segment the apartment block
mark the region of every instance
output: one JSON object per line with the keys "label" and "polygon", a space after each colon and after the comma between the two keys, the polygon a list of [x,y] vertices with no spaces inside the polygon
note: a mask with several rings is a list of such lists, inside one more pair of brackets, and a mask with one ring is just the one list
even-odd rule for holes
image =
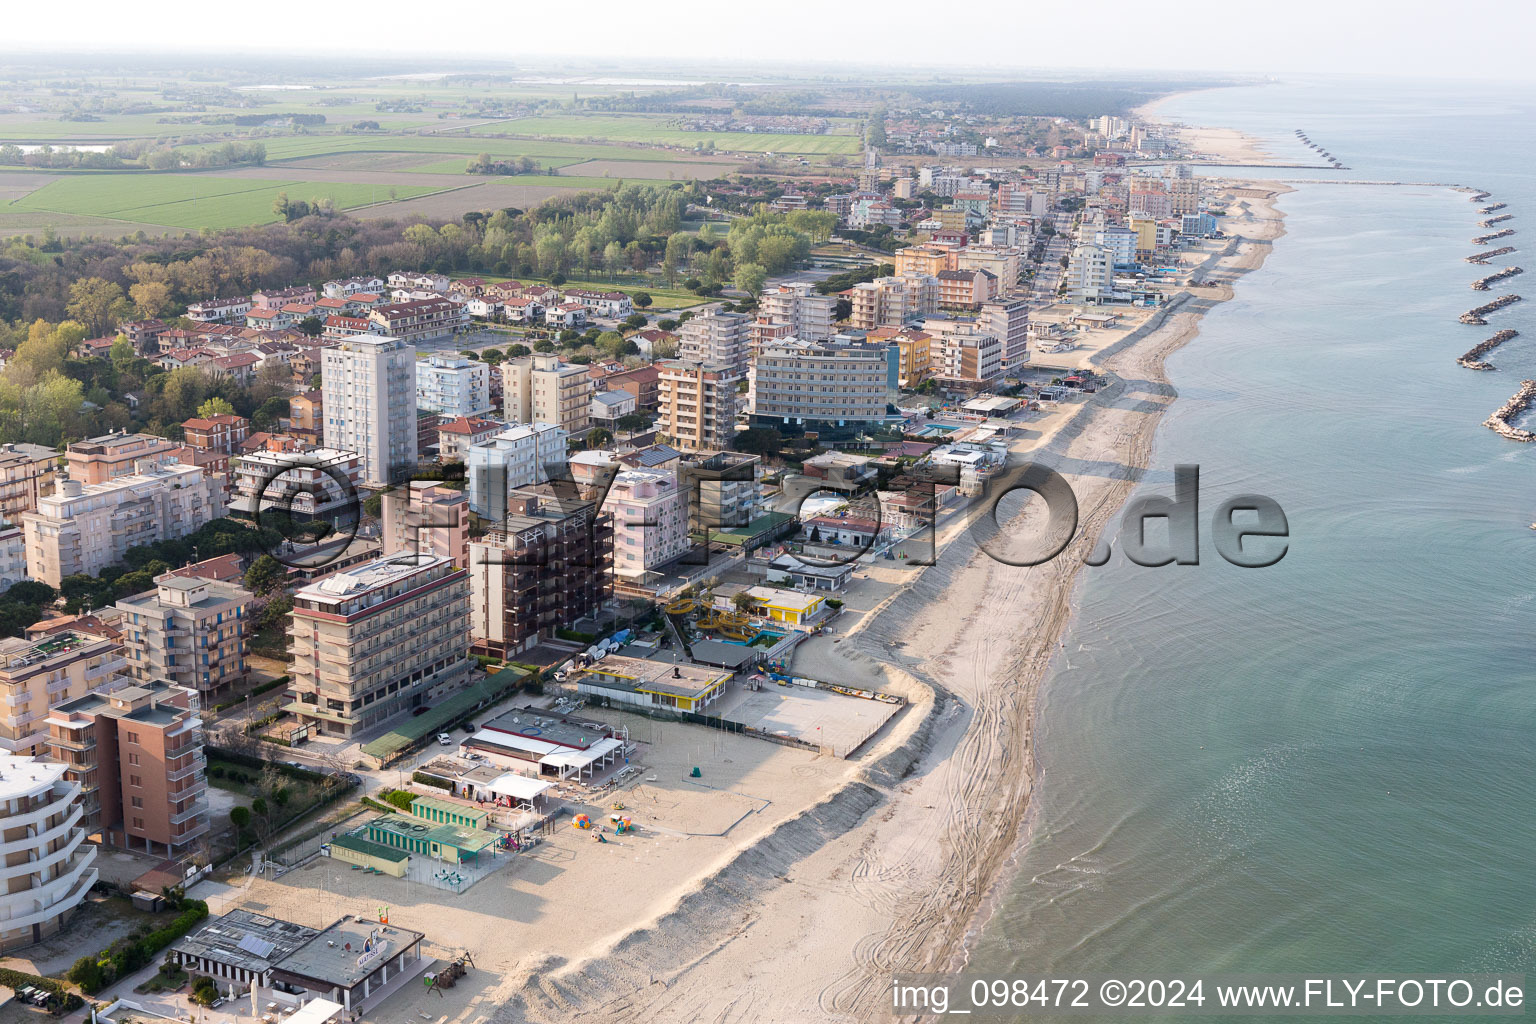
{"label": "apartment block", "polygon": [[67,779],[81,786],[84,831],[107,844],[175,857],[211,829],[198,693],[159,681],[131,685],[106,694],[93,694],[57,705],[47,718],[50,756],[64,763]]}
{"label": "apartment block", "polygon": [[232,454],[238,451],[239,445],[248,437],[249,423],[244,417],[230,414],[222,414],[211,417],[196,417],[182,422],[185,444],[196,449]]}
{"label": "apartment block", "polygon": [[312,444],[318,445],[322,443],[324,437],[323,390],[314,389],[290,398],[288,432]]}
{"label": "apartment block", "polygon": [[24,756],[0,755],[0,838],[8,852],[0,872],[0,950],[9,951],[33,944],[60,931],[97,881],[96,848],[85,843],[80,784],[66,778],[65,764]]}
{"label": "apartment block", "polygon": [[445,420],[441,419],[436,428],[436,443],[437,461],[441,463],[465,462],[470,448],[490,439],[506,428],[500,421],[474,417],[461,417]]}
{"label": "apartment block", "polygon": [[356,501],[363,474],[363,459],[355,452],[323,447],[302,451],[257,450],[233,460],[233,496],[230,503],[231,514],[253,519],[261,512],[271,511],[285,513],[295,520],[305,522],[317,519],[354,518],[357,514]]}
{"label": "apartment block", "polygon": [[358,453],[363,459],[362,482],[371,487],[380,487],[409,477],[418,461],[414,345],[400,339],[357,336],[323,352],[322,381],[326,397],[324,405],[324,444],[331,449]]}
{"label": "apartment block", "polygon": [[0,523],[0,592],[29,578],[27,570],[25,533],[21,526]]}
{"label": "apartment block", "polygon": [[817,294],[813,284],[806,282],[793,282],[764,292],[759,298],[759,319],[788,326],[790,335],[805,341],[822,341],[833,336],[835,296]]}
{"label": "apartment block", "polygon": [[896,276],[919,275],[936,277],[941,271],[957,269],[956,248],[948,246],[911,246],[897,250],[893,255]]}
{"label": "apartment block", "polygon": [[730,451],[699,451],[680,461],[678,467],[679,483],[688,497],[689,532],[694,541],[704,541],[713,530],[746,526],[760,515],[763,502],[757,478],[761,469],[760,456]]}
{"label": "apartment block", "polygon": [[881,326],[899,325],[909,318],[928,314],[937,309],[940,303],[940,287],[938,277],[908,274],[897,276],[885,277],[855,285],[849,292],[851,306],[850,323],[854,328],[869,331]]}
{"label": "apartment block", "polygon": [[618,579],[635,582],[641,581],[649,571],[679,558],[689,550],[688,528],[688,495],[679,487],[676,473],[668,470],[630,469],[618,473],[603,502],[602,510],[611,516],[613,528],[613,573]]}
{"label": "apartment block", "polygon": [[465,458],[468,481],[468,498],[471,511],[484,519],[499,520],[506,515],[508,494],[513,490],[543,483],[549,479],[550,466],[563,467],[566,460],[568,434],[562,427],[546,423],[536,422],[508,428],[489,439],[469,447]]}
{"label": "apartment block", "polygon": [[467,682],[471,664],[467,657],[469,598],[466,573],[446,558],[422,553],[389,555],[320,579],[296,592],[290,628],[291,680],[286,710],[316,734],[352,738],[357,731],[372,728],[458,690]]}
{"label": "apartment block", "polygon": [[249,644],[247,611],[255,596],[235,583],[166,574],[156,579],[156,589],[119,600],[114,606],[122,615],[121,627],[131,673],[139,682],[166,681],[206,696],[226,693],[247,679]]}
{"label": "apartment block", "polygon": [[32,577],[57,588],[64,577],[79,573],[95,575],[108,566],[122,563],[129,548],[161,540],[183,537],[224,513],[224,487],[222,478],[194,466],[170,464],[143,473],[114,478],[109,482],[84,485],[73,479],[58,483],[55,494],[40,499],[37,510],[21,516],[26,538],[28,570]]}
{"label": "apartment block", "polygon": [[18,524],[22,514],[36,509],[39,498],[53,492],[58,461],[57,452],[39,445],[23,444],[0,444],[0,519],[9,524]]}
{"label": "apartment block", "polygon": [[559,629],[572,627],[578,620],[596,613],[611,595],[614,533],[611,515],[590,501],[555,497],[547,486],[539,489],[522,489],[509,496],[509,512],[497,527],[471,544],[471,632],[474,652],[502,658],[528,650]]}
{"label": "apartment block", "polygon": [[426,298],[378,306],[369,311],[368,317],[375,330],[388,337],[414,342],[447,336],[469,323],[469,313],[460,304],[444,298]]}
{"label": "apartment block", "polygon": [[939,307],[947,309],[977,310],[985,302],[993,298],[998,282],[997,277],[989,271],[981,269],[943,271],[939,276]]}
{"label": "apartment block", "polygon": [[595,387],[587,366],[563,363],[555,354],[535,354],[509,360],[501,364],[505,418],[511,423],[525,424],[536,423],[554,425],[571,434],[583,433],[590,427],[590,399]]}
{"label": "apartment block", "polygon": [[883,327],[869,333],[868,337],[870,341],[895,345],[898,355],[897,383],[899,388],[914,388],[929,375],[931,367],[931,336],[927,332],[913,328]]}
{"label": "apartment block", "polygon": [[711,311],[702,315],[693,317],[679,327],[678,357],[683,360],[699,363],[712,363],[724,366],[735,381],[745,377],[750,361],[750,333],[752,318],[746,314]]}
{"label": "apartment block", "polygon": [[175,451],[180,445],[155,435],[118,433],[105,435],[70,444],[66,448],[66,469],[70,479],[85,485],[101,484],[123,477],[140,473],[146,469],[176,461]]}
{"label": "apartment block", "polygon": [[418,409],[438,413],[446,418],[477,417],[491,412],[490,387],[491,367],[486,363],[452,355],[434,355],[425,360],[418,360],[416,366],[416,404]]}
{"label": "apartment block", "polygon": [[430,481],[411,481],[405,490],[399,490],[382,495],[382,536],[383,554],[387,556],[398,553],[429,554],[449,559],[456,568],[469,569],[469,503],[465,492]]}
{"label": "apartment block", "polygon": [[980,311],[979,322],[989,331],[998,337],[1002,346],[1002,362],[1005,370],[1014,370],[1029,361],[1028,339],[1029,308],[1026,300],[1019,298],[1001,298],[982,303]]}
{"label": "apartment block", "polygon": [[11,754],[42,754],[47,738],[46,718],[51,706],[98,691],[109,692],[132,683],[123,644],[104,633],[73,628],[26,639],[8,637],[0,641],[0,751]]}
{"label": "apartment block", "polygon": [[899,349],[890,343],[859,341],[840,336],[824,343],[792,339],[763,346],[751,371],[750,425],[776,429],[785,435],[815,433],[823,440],[848,438],[890,419],[889,407],[898,387]]}
{"label": "apartment block", "polygon": [[690,450],[728,448],[734,437],[737,406],[736,371],[732,366],[718,362],[698,362],[680,359],[660,362],[658,432],[682,448]]}
{"label": "apartment block", "polygon": [[1113,288],[1114,257],[1109,250],[1093,245],[1078,245],[1073,248],[1065,277],[1068,300],[1075,303],[1096,303],[1107,300],[1111,295]]}
{"label": "apartment block", "polygon": [[1021,248],[1010,246],[984,245],[971,245],[957,252],[957,270],[986,270],[996,279],[994,295],[1008,295],[1018,286],[1023,267],[1024,254]]}
{"label": "apartment block", "polygon": [[989,387],[1003,375],[1002,344],[996,334],[972,321],[930,321],[925,325],[933,335],[933,376],[949,386],[976,389]]}

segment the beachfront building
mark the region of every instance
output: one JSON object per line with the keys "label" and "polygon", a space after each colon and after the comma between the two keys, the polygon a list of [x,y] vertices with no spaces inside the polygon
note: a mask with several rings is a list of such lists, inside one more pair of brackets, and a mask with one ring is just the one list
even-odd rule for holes
{"label": "beachfront building", "polygon": [[156,579],[156,589],[119,600],[114,607],[122,616],[121,625],[131,673],[140,682],[163,680],[209,697],[244,683],[248,676],[249,639],[247,613],[255,595],[234,583],[166,574]]}
{"label": "beachfront building", "polygon": [[290,632],[293,659],[286,711],[315,733],[351,739],[358,730],[371,728],[463,688],[472,665],[467,658],[468,575],[448,558],[425,553],[402,553],[379,558],[313,582],[295,593]]}
{"label": "beachfront building", "polygon": [[742,379],[747,373],[751,352],[750,346],[751,316],[739,313],[724,313],[713,310],[687,320],[679,329],[678,356],[681,360],[721,365],[732,381]]}
{"label": "beachfront building", "polygon": [[568,432],[559,426],[543,422],[534,422],[511,427],[468,449],[465,458],[470,509],[483,519],[499,520],[506,515],[506,498],[512,490],[544,483],[549,479],[551,466],[557,469],[565,464]]}
{"label": "beachfront building", "polygon": [[508,512],[490,532],[471,543],[471,629],[474,653],[504,658],[526,651],[561,628],[571,628],[580,619],[595,615],[611,595],[614,533],[611,515],[591,502],[552,494],[547,485],[542,488],[523,488],[508,495]]}
{"label": "beachfront building", "polygon": [[932,375],[941,385],[967,390],[978,390],[989,387],[1002,377],[1004,371],[1001,342],[997,335],[979,324],[966,320],[930,320],[925,325],[934,338]]}
{"label": "beachfront building", "polygon": [[361,481],[369,487],[382,487],[410,476],[418,460],[414,345],[406,340],[387,337],[356,336],[322,352],[322,384],[324,393],[324,445],[333,450],[357,453],[362,459]]}
{"label": "beachfront building", "polygon": [[430,481],[411,481],[405,490],[398,490],[382,495],[382,534],[383,554],[387,556],[402,552],[430,554],[448,559],[458,568],[469,569],[469,504],[465,492]]}
{"label": "beachfront building", "polygon": [[613,705],[670,709],[698,713],[713,703],[722,695],[731,676],[730,672],[700,664],[670,662],[612,655],[573,674],[576,693]]}
{"label": "beachfront building", "polygon": [[835,296],[817,294],[811,282],[792,282],[766,291],[759,297],[759,319],[788,327],[788,335],[807,341],[823,341],[833,335]]}
{"label": "beachfront building", "polygon": [[1113,289],[1114,255],[1110,250],[1089,244],[1080,244],[1073,248],[1065,277],[1068,300],[1075,303],[1098,303],[1110,299]]}
{"label": "beachfront building", "polygon": [[721,362],[702,362],[680,359],[659,363],[659,415],[656,425],[657,431],[679,447],[689,450],[709,450],[728,447],[734,437],[737,406],[736,376],[732,366]]}
{"label": "beachfront building", "polygon": [[205,835],[210,827],[199,698],[193,690],[157,681],[126,686],[110,693],[94,693],[57,705],[47,716],[49,755],[65,764],[68,778],[81,786],[85,831],[109,845],[174,856]]}
{"label": "beachfront building", "polygon": [[678,485],[675,472],[663,470],[632,469],[618,472],[603,502],[602,509],[611,516],[613,527],[613,573],[621,580],[638,583],[652,570],[679,558],[689,550],[688,526],[688,497]]}
{"label": "beachfront building", "polygon": [[750,426],[775,429],[788,436],[814,432],[822,441],[848,438],[886,422],[894,416],[889,407],[898,387],[900,349],[888,343],[859,341],[841,335],[827,342],[813,342],[793,339],[763,346],[750,373]]}
{"label": "beachfront building", "polygon": [[515,424],[550,424],[569,434],[583,433],[590,425],[590,398],[595,386],[587,366],[562,362],[557,355],[546,353],[511,359],[501,364],[503,383],[503,408],[507,422]]}
{"label": "beachfront building", "polygon": [[32,757],[0,754],[0,833],[4,834],[7,853],[0,875],[0,949],[7,952],[37,943],[61,930],[75,909],[84,901],[97,879],[96,848],[84,842],[85,832],[81,824],[80,785],[65,778],[65,765]]}
{"label": "beachfront building", "polygon": [[481,416],[491,412],[490,383],[491,367],[486,363],[455,355],[434,355],[416,362],[416,404],[418,409],[437,413],[447,419]]}
{"label": "beachfront building", "polygon": [[679,461],[679,482],[688,499],[689,531],[693,539],[703,541],[712,531],[747,527],[761,513],[763,501],[757,480],[761,467],[760,456],[730,451],[698,451]]}
{"label": "beachfront building", "polygon": [[1024,298],[1001,298],[982,303],[978,320],[988,331],[997,336],[1000,342],[1002,363],[1005,371],[1013,371],[1029,361],[1029,306]]}
{"label": "beachfront building", "polygon": [[224,513],[224,488],[222,478],[195,466],[168,463],[142,473],[115,477],[108,482],[83,485],[74,478],[57,483],[54,494],[39,499],[37,510],[21,516],[26,539],[28,571],[33,578],[58,588],[64,577],[77,574],[96,575],[106,567],[122,563],[130,547],[186,536]]}

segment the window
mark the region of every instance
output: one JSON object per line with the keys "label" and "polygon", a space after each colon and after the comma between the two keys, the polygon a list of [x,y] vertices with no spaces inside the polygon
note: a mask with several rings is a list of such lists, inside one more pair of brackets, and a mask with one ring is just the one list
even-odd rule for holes
{"label": "window", "polygon": [[133,731],[126,731],[126,741],[133,744],[139,744],[139,734]]}
{"label": "window", "polygon": [[142,830],[144,827],[144,823],[142,817],[133,817],[131,827]]}
{"label": "window", "polygon": [[129,783],[131,787],[142,788],[142,778],[137,775],[129,775]]}
{"label": "window", "polygon": [[136,766],[140,764],[140,755],[136,753],[131,753],[127,755],[128,763]]}
{"label": "window", "polygon": [[131,807],[138,809],[142,809],[144,805],[142,797],[134,796],[131,799]]}

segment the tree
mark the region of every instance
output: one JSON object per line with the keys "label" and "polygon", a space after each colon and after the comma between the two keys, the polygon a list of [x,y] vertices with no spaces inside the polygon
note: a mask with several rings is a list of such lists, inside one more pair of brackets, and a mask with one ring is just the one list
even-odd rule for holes
{"label": "tree", "polygon": [[235,409],[229,401],[221,397],[216,396],[208,399],[199,405],[197,412],[198,418],[209,419],[222,415],[234,415]]}
{"label": "tree", "polygon": [[118,335],[109,350],[109,359],[116,367],[130,362],[139,357],[128,337]]}
{"label": "tree", "polygon": [[93,335],[103,334],[132,311],[120,285],[98,277],[90,277],[74,281],[69,288],[69,299],[65,309],[69,317],[79,322]]}
{"label": "tree", "polygon": [[297,325],[297,329],[309,337],[317,337],[321,335],[324,329],[324,322],[320,317],[312,315],[303,318]]}
{"label": "tree", "polygon": [[272,555],[264,554],[254,560],[244,575],[243,581],[247,589],[258,595],[266,596],[283,587],[287,579],[286,569]]}
{"label": "tree", "polygon": [[754,263],[745,263],[737,267],[734,277],[735,286],[739,289],[746,292],[755,300],[760,293],[766,281],[767,271],[762,265]]}
{"label": "tree", "polygon": [[169,312],[173,306],[170,286],[166,282],[150,281],[130,285],[129,294],[140,317],[149,318],[161,317]]}
{"label": "tree", "polygon": [[635,307],[639,309],[646,309],[650,307],[653,301],[652,297],[649,293],[642,291],[637,291],[632,296],[632,302]]}
{"label": "tree", "polygon": [[590,430],[586,436],[586,440],[589,447],[596,448],[613,441],[613,436],[611,432],[605,428],[597,427]]}
{"label": "tree", "polygon": [[733,605],[737,611],[744,614],[749,613],[756,603],[754,598],[745,590],[734,595],[731,600]]}
{"label": "tree", "polygon": [[244,806],[237,805],[230,810],[229,815],[231,821],[238,831],[243,831],[249,826],[251,819],[251,813],[250,809]]}
{"label": "tree", "polygon": [[595,341],[595,345],[605,355],[612,359],[617,360],[625,354],[628,347],[632,345],[622,334],[614,331],[603,331]]}
{"label": "tree", "polygon": [[840,297],[835,301],[833,309],[833,316],[835,320],[840,321],[846,320],[851,316],[852,310],[852,303],[848,298]]}

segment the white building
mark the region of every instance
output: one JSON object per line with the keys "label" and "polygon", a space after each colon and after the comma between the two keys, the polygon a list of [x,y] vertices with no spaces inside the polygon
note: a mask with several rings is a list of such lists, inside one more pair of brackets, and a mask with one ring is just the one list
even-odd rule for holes
{"label": "white building", "polygon": [[0,754],[0,828],[6,837],[7,855],[0,870],[0,949],[9,950],[30,945],[58,932],[97,880],[96,847],[85,843],[80,783],[65,780],[65,764],[30,757]]}
{"label": "white building", "polygon": [[1113,265],[1131,265],[1137,262],[1136,256],[1138,236],[1137,232],[1122,226],[1114,225],[1097,229],[1092,233],[1091,240],[1093,244],[1110,252]]}
{"label": "white building", "polygon": [[258,511],[276,510],[286,512],[296,520],[328,519],[340,515],[355,515],[356,509],[351,505],[361,481],[362,461],[358,453],[327,448],[318,448],[303,452],[259,450],[236,458],[232,462],[233,494],[230,503],[230,512],[254,518]]}
{"label": "white building", "polygon": [[1065,279],[1067,284],[1069,300],[1073,302],[1097,303],[1110,297],[1113,287],[1114,258],[1110,250],[1089,244],[1080,244],[1073,248]]}
{"label": "white building", "polygon": [[822,341],[832,337],[836,296],[817,294],[813,284],[806,282],[793,282],[764,292],[760,298],[760,316],[775,323],[788,325],[790,335],[804,341]]}
{"label": "white building", "polygon": [[486,363],[455,355],[434,355],[416,362],[416,408],[452,418],[481,416],[492,411],[493,406],[490,397],[490,366]]}
{"label": "white building", "polygon": [[506,517],[508,491],[549,481],[548,466],[564,466],[568,433],[558,426],[537,422],[512,427],[483,442],[470,446],[467,451],[466,464],[470,509],[483,518],[499,521]]}
{"label": "white building", "polygon": [[26,562],[26,547],[24,531],[20,525],[0,525],[0,592],[28,578]]}
{"label": "white building", "polygon": [[405,340],[383,337],[355,336],[323,352],[322,387],[325,394],[323,438],[327,448],[358,453],[363,458],[362,480],[368,486],[383,486],[409,476],[418,460],[414,345]]}
{"label": "white building", "polygon": [[621,579],[637,580],[650,570],[681,557],[688,549],[688,496],[678,485],[675,473],[661,470],[633,469],[618,473],[603,503],[603,510],[611,514],[614,532],[613,573]]}
{"label": "white building", "polygon": [[630,392],[622,390],[597,392],[592,395],[590,417],[593,424],[603,426],[611,430],[618,419],[635,412],[637,407],[637,397]]}
{"label": "white building", "polygon": [[753,319],[745,314],[711,311],[687,320],[679,329],[678,358],[689,362],[721,364],[726,367],[732,379],[740,380],[746,376],[751,357],[750,330]]}

